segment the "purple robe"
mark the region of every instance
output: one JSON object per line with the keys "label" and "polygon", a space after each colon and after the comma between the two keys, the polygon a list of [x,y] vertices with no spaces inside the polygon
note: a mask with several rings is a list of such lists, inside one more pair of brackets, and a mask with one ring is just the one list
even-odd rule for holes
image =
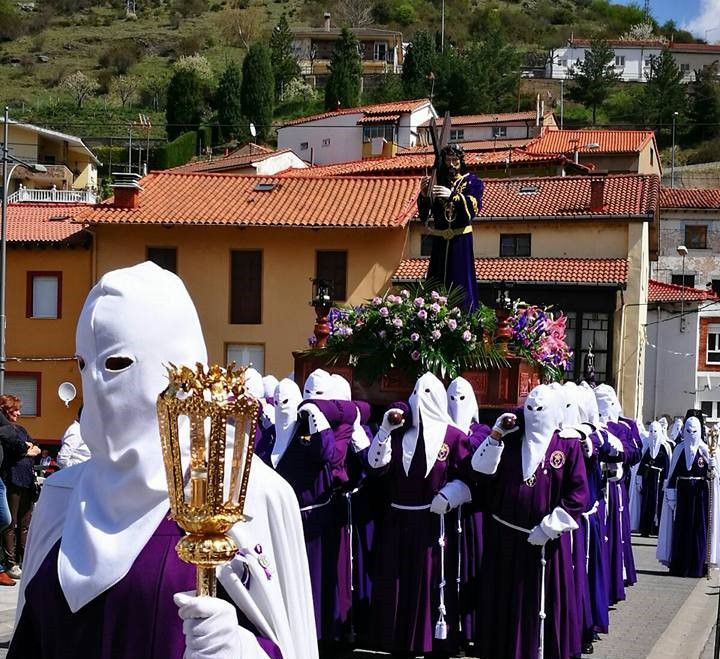
{"label": "purple robe", "polygon": [[700,577],[706,575],[707,527],[708,518],[709,492],[707,476],[708,466],[706,458],[698,450],[690,470],[687,469],[684,451],[680,456],[668,480],[668,488],[675,488],[677,493],[677,501],[674,519],[671,555],[669,568],[672,575],[683,577]]}
{"label": "purple robe", "polygon": [[645,537],[658,534],[664,491],[664,482],[667,477],[671,458],[665,445],[660,445],[656,458],[652,458],[649,449],[645,452],[639,464],[638,475],[642,480],[642,490],[640,494],[640,519],[638,529],[641,535]]}
{"label": "purple robe", "polygon": [[[513,438],[506,442],[498,468],[494,475],[480,477],[485,493],[483,498],[484,518],[484,550],[479,593],[481,605],[475,652],[484,659],[530,659],[537,656],[539,641],[539,620],[541,560],[541,548],[528,543],[527,534],[497,521],[495,517],[530,531],[559,505],[577,522],[589,503],[585,467],[579,442],[575,439],[563,439],[556,432],[548,445],[543,463],[537,469],[534,479],[525,482],[522,471],[521,438]],[[581,621],[576,599],[570,533],[563,533],[560,538],[546,543],[545,659],[567,659],[580,654]]]}
{"label": "purple robe", "polygon": [[[448,635],[446,640],[434,640],[434,630],[438,615],[440,571],[440,516],[425,509],[411,510],[395,508],[392,504],[404,506],[428,506],[443,486],[460,475],[460,467],[471,455],[467,436],[455,427],[449,425],[435,463],[427,477],[424,435],[421,428],[408,473],[404,471],[402,442],[405,426],[391,433],[391,462],[382,469],[388,484],[391,506],[377,528],[376,573],[370,613],[370,644],[375,649],[405,652],[455,651],[458,645],[456,588],[456,546],[451,519],[455,516],[452,512],[447,515],[445,558],[445,600]],[[402,409],[407,420],[411,414],[406,403],[397,403],[392,406]]]}
{"label": "purple robe", "polygon": [[433,235],[431,256],[426,277],[430,280],[442,283],[447,287],[459,287],[464,293],[463,309],[473,311],[478,305],[477,283],[475,274],[472,231],[462,232],[472,225],[472,220],[482,207],[484,183],[472,173],[466,173],[456,180],[449,200],[435,199],[431,206],[428,198],[422,195],[418,199],[418,205],[421,218],[424,222],[431,212],[434,219],[434,230],[454,229],[457,235],[448,238],[438,235]]}
{"label": "purple robe", "polygon": [[[165,517],[127,573],[121,580],[75,613],[70,611],[58,580],[57,563],[60,541],[55,544],[25,589],[26,601],[7,655],[9,659],[182,659],[185,649],[183,624],[173,600],[174,593],[195,590],[196,574],[194,566],[181,561],[174,548],[183,533],[174,521]],[[255,633],[260,645],[271,659],[283,659],[279,648],[270,640],[260,637],[242,612],[238,610],[238,623]],[[230,601],[219,582],[218,596]]]}

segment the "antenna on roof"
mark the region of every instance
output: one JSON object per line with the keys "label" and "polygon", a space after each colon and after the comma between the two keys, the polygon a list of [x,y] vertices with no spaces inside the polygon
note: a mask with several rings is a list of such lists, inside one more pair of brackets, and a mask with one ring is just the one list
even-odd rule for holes
{"label": "antenna on roof", "polygon": [[249,131],[253,138],[255,138],[257,134],[256,128],[253,122],[250,122],[249,127]]}

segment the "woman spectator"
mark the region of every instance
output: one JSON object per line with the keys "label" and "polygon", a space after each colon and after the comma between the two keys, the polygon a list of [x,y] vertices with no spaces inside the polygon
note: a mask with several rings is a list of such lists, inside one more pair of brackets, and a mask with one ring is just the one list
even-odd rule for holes
{"label": "woman spectator", "polygon": [[26,454],[5,454],[2,466],[2,478],[6,486],[7,498],[11,516],[10,526],[3,532],[2,544],[5,554],[7,575],[13,579],[18,579],[21,575],[20,563],[24,550],[32,512],[35,491],[34,458],[40,454],[40,448],[34,444],[26,430],[18,422],[22,403],[20,399],[12,395],[1,395],[0,400],[0,412],[10,421],[16,437],[27,445]]}

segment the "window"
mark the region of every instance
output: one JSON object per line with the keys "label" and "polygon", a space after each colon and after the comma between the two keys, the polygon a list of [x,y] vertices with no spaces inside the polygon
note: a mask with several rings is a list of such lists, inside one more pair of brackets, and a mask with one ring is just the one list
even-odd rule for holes
{"label": "window", "polygon": [[450,141],[459,141],[464,139],[464,129],[451,129],[450,132]]}
{"label": "window", "polygon": [[492,129],[492,134],[493,138],[503,138],[507,137],[507,126],[493,126]]}
{"label": "window", "polygon": [[566,312],[566,340],[567,344],[573,352],[573,360],[567,364],[566,379],[571,380],[582,378],[585,358],[587,354],[588,346],[592,344],[592,349],[594,356],[594,368],[597,382],[601,383],[607,380],[610,350],[611,334],[611,327],[610,314],[603,312]]}
{"label": "window", "polygon": [[231,255],[230,310],[230,324],[261,324],[262,282],[262,252],[258,250],[232,250]]}
{"label": "window", "polygon": [[527,257],[531,255],[531,234],[501,234],[500,239],[500,257],[507,257],[512,256],[521,257]]}
{"label": "window", "polygon": [[618,67],[624,67],[625,65],[625,56],[615,56],[615,66]]}
{"label": "window", "polygon": [[318,251],[316,255],[316,278],[332,282],[332,298],[337,301],[345,301],[347,296],[346,290],[347,270],[347,251]]}
{"label": "window", "polygon": [[653,148],[651,148],[650,151],[650,165],[652,166],[654,165],[655,153]]}
{"label": "window", "polygon": [[173,273],[177,273],[177,248],[173,247],[148,247],[146,251],[146,258],[160,267]]}
{"label": "window", "polygon": [[696,275],[692,274],[679,275],[673,274],[671,277],[671,283],[677,285],[689,287],[693,288],[695,285],[695,279]]}
{"label": "window", "polygon": [[43,160],[45,165],[55,165],[56,163],[56,156],[54,155],[44,155]]}
{"label": "window", "polygon": [[701,411],[704,416],[708,418],[715,418],[715,415],[713,414],[714,402],[712,401],[701,401],[700,406]]}
{"label": "window", "polygon": [[707,343],[706,364],[720,364],[720,325],[716,324],[710,324],[707,328]]}
{"label": "window", "polygon": [[27,294],[26,317],[32,318],[57,319],[61,317],[62,272],[27,272]]}
{"label": "window", "polygon": [[712,290],[715,294],[720,296],[720,279],[712,279],[711,282],[711,286]]}
{"label": "window", "polygon": [[558,67],[562,67],[563,68],[567,67],[568,61],[569,60],[562,58],[564,59],[558,59],[557,61]]}
{"label": "window", "polygon": [[324,138],[322,141],[322,147],[326,147],[330,145],[331,141],[330,138]]}
{"label": "window", "polygon": [[303,151],[308,149],[309,147],[309,143],[307,142],[302,142],[300,145],[300,150]]}
{"label": "window", "polygon": [[264,362],[264,345],[258,344],[226,344],[226,364],[234,362],[239,366],[251,366],[261,373],[265,371]]}
{"label": "window", "polygon": [[690,69],[690,64],[688,63],[681,63],[680,66],[680,71],[683,73],[689,73]]}
{"label": "window", "polygon": [[6,372],[5,377],[5,393],[16,396],[22,401],[22,415],[27,416],[40,416],[40,390],[41,377],[40,373],[18,373]]}
{"label": "window", "polygon": [[386,61],[387,57],[388,51],[387,43],[383,42],[375,42],[373,50],[373,59],[379,61]]}
{"label": "window", "polygon": [[651,57],[649,57],[644,59],[644,65],[646,68],[650,68],[652,66],[653,58]]}
{"label": "window", "polygon": [[707,249],[707,225],[685,225],[685,246],[689,249]]}
{"label": "window", "polygon": [[374,125],[363,125],[363,141],[368,142],[376,138],[383,138],[390,142],[395,142],[395,124],[376,124]]}
{"label": "window", "polygon": [[433,243],[433,235],[426,234],[421,236],[420,256],[425,257],[431,256]]}

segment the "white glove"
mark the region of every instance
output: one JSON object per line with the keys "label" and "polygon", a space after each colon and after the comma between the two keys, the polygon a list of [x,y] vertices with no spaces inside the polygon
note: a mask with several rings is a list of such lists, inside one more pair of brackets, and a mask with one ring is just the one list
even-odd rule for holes
{"label": "white glove", "polygon": [[309,432],[312,434],[326,430],[330,428],[329,423],[324,415],[316,405],[312,403],[308,403],[299,408],[299,412],[307,415]]}
{"label": "white glove", "polygon": [[438,492],[433,499],[430,506],[430,511],[438,515],[447,513],[450,508],[450,504],[447,498],[442,494]]}
{"label": "white glove", "polygon": [[677,494],[676,490],[672,489],[665,489],[665,493],[668,504],[673,513],[676,509],[677,499]]}
{"label": "white glove", "polygon": [[186,642],[184,659],[257,659],[266,656],[252,633],[238,625],[235,607],[230,603],[218,598],[204,596],[200,597],[191,591],[176,593],[173,598],[178,609],[178,613],[183,622],[183,630]]}
{"label": "white glove", "polygon": [[709,468],[714,469],[715,469],[716,465],[716,461],[715,457],[711,456],[708,460],[708,464]]}
{"label": "white glove", "polygon": [[642,492],[642,477],[638,476],[636,476],[636,488],[638,492]]}
{"label": "white glove", "polygon": [[528,542],[532,545],[539,546],[543,546],[547,543],[550,538],[545,532],[540,525],[536,525],[530,532],[528,536]]}
{"label": "white glove", "polygon": [[592,440],[588,437],[582,440],[582,448],[584,455],[588,458],[592,457],[594,450],[594,446]]}
{"label": "white glove", "polygon": [[[516,423],[517,419],[516,415],[509,413],[505,413],[498,417],[492,429],[493,432],[499,433],[502,437],[515,431],[519,428]],[[507,429],[504,424],[507,420],[508,424],[512,422],[513,426]]]}
{"label": "white glove", "polygon": [[397,408],[389,408],[385,413],[381,424],[380,429],[384,434],[386,438],[392,431],[402,426],[403,422],[402,420],[397,423],[393,423],[389,417],[393,413],[398,413],[402,415],[404,414],[402,410]]}
{"label": "white glove", "polygon": [[433,195],[438,198],[446,199],[450,197],[451,191],[448,187],[440,185],[433,185]]}

